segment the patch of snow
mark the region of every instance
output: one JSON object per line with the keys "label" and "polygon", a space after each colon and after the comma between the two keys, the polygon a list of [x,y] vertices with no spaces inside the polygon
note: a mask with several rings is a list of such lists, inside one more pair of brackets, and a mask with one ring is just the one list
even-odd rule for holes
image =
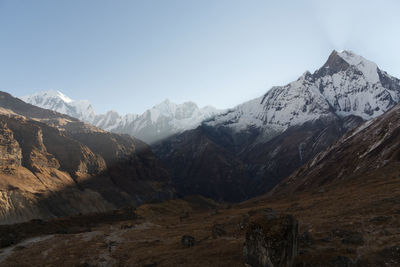
{"label": "patch of snow", "polygon": [[346,50],[339,53],[338,54],[338,55],[351,65],[355,66],[363,73],[367,80],[371,83],[375,83],[379,82],[379,77],[377,71],[377,65],[371,61],[367,60],[361,56],[357,55],[351,51]]}

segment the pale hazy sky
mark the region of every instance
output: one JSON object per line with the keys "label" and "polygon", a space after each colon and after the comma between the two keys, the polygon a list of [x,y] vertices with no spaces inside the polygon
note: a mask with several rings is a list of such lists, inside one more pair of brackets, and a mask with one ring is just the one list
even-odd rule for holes
{"label": "pale hazy sky", "polygon": [[375,62],[384,70],[400,78],[400,1],[322,1],[192,0],[112,0],[74,0],[56,1],[0,0],[0,89],[19,96],[43,90],[57,89],[74,99],[88,99],[98,113],[111,109],[124,113],[132,112],[139,113],[167,98],[178,103],[190,100],[202,106],[210,104],[220,108],[227,108],[261,95],[274,85],[283,85],[295,79],[307,70],[313,71],[323,64],[332,50],[349,49]]}

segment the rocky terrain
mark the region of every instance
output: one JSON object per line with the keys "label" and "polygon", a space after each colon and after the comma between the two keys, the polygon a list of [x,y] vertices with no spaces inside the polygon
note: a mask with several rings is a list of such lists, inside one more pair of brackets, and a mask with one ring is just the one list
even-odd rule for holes
{"label": "rocky terrain", "polygon": [[161,165],[148,146],[140,141],[129,136],[109,133],[81,122],[71,117],[33,106],[13,97],[7,93],[1,92],[0,97],[1,112],[0,117],[1,136],[0,143],[0,196],[0,218],[1,224],[19,222],[31,219],[56,217],[82,213],[105,211],[131,205],[137,205],[147,201],[164,200],[173,197],[174,191],[170,184],[171,178],[169,174]]}
{"label": "rocky terrain", "polygon": [[[381,176],[368,176],[361,180],[344,181],[336,185],[330,185],[280,198],[265,196],[235,205],[222,205],[197,197],[167,201],[162,203],[141,205],[134,212],[134,218],[119,216],[120,220],[115,221],[97,216],[86,218],[71,218],[66,221],[34,222],[0,228],[0,233],[9,233],[20,232],[22,228],[29,232],[24,240],[0,249],[0,266],[86,266],[243,266],[252,250],[267,260],[277,259],[285,251],[284,258],[294,262],[292,266],[398,266],[400,257],[398,243],[400,239],[400,213],[398,204],[400,193],[400,174],[398,169],[381,169]],[[289,214],[294,217],[286,223],[279,218],[284,218]],[[296,224],[296,220],[298,224],[298,233],[296,238]],[[266,226],[261,233],[258,227]]]}
{"label": "rocky terrain", "polygon": [[333,51],[324,65],[313,73],[307,71],[296,80],[284,86],[273,87],[264,95],[223,112],[210,108],[199,109],[193,102],[180,105],[165,101],[139,116],[133,114],[122,117],[113,111],[103,115],[95,115],[92,107],[86,102],[72,100],[57,91],[43,92],[21,98],[33,104],[66,113],[103,128],[114,132],[131,134],[152,144],[153,150],[171,173],[174,185],[180,195],[201,194],[216,200],[241,201],[267,192],[298,168],[339,139],[344,134],[363,122],[379,116],[395,105],[400,99],[400,80],[389,75],[374,63],[350,51]]}
{"label": "rocky terrain", "polygon": [[306,164],[268,194],[234,205],[217,203],[211,200],[196,196],[166,201],[158,204],[145,204],[135,208],[106,213],[83,215],[49,221],[35,220],[20,224],[0,226],[0,266],[9,266],[100,266],[242,266],[246,263],[252,266],[267,266],[271,263],[278,266],[398,266],[400,262],[400,208],[400,169],[398,151],[399,105],[384,114],[354,129]]}
{"label": "rocky terrain", "polygon": [[0,225],[0,266],[262,266],[331,267],[354,266],[400,266],[400,126],[399,81],[377,68],[375,64],[347,51],[339,52],[334,51],[324,66],[312,74],[306,73],[298,80],[286,86],[274,88],[260,99],[251,101],[205,122],[201,126],[166,139],[153,147],[168,169],[164,167],[147,145],[130,136],[110,133],[63,114],[29,105],[5,93],[0,93],[0,220],[4,225]]}
{"label": "rocky terrain", "polygon": [[381,170],[387,168],[389,169],[398,167],[400,162],[400,103],[382,115],[364,123],[345,135],[337,142],[332,145],[326,150],[320,153],[306,164],[302,166],[275,188],[271,194],[288,194],[322,187],[326,184],[334,183],[338,183],[344,180],[352,180],[353,178],[374,175],[378,175]]}
{"label": "rocky terrain", "polygon": [[[265,95],[240,105],[203,123],[199,128],[164,140],[154,146],[154,151],[170,169],[181,194],[187,192],[204,195],[216,199],[234,200],[238,201],[265,193],[271,189],[295,170],[336,141],[344,134],[366,120],[377,117],[395,105],[400,100],[400,81],[378,68],[376,64],[348,51],[338,52],[334,50],[324,65],[313,73],[306,72],[297,80],[285,86],[273,87]],[[225,183],[214,177],[225,177]],[[224,166],[236,166],[227,170]],[[234,197],[230,193],[238,190]]]}

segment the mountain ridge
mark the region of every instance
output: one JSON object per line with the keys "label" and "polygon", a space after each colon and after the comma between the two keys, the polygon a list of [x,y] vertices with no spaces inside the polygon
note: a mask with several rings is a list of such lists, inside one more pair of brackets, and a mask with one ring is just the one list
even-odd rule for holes
{"label": "mountain ridge", "polygon": [[[330,55],[326,63],[312,74],[307,71],[296,80],[284,86],[275,86],[268,90],[264,95],[239,105],[222,114],[215,117],[213,124],[224,123],[223,121],[233,120],[232,126],[237,126],[239,131],[249,126],[260,127],[267,124],[271,126],[284,129],[288,126],[297,125],[318,118],[322,115],[327,115],[333,112],[340,116],[356,115],[366,119],[376,117],[400,100],[400,80],[389,75],[378,68],[376,64],[363,58],[350,51],[345,50],[340,53],[334,50]],[[374,99],[364,97],[373,95]],[[351,95],[353,91],[355,96]]]}
{"label": "mountain ridge", "polygon": [[151,144],[178,133],[197,127],[202,121],[211,117],[217,114],[221,111],[211,106],[207,106],[200,108],[194,102],[188,101],[181,104],[174,103],[167,99],[147,110],[141,114],[129,114],[121,115],[117,112],[112,110],[108,111],[104,114],[95,114],[94,110],[88,100],[73,100],[59,91],[53,90],[48,91],[43,91],[21,97],[23,101],[40,107],[66,114],[103,129],[109,131],[117,133],[129,134]]}
{"label": "mountain ridge", "polygon": [[[210,183],[223,191],[228,188],[233,192],[235,185],[235,179],[240,179],[240,184],[245,185],[242,189],[243,194],[236,200],[241,200],[262,194],[271,189],[296,169],[332,144],[344,134],[366,120],[377,117],[395,105],[400,100],[400,80],[379,69],[376,64],[348,51],[341,52],[333,51],[324,65],[313,73],[306,72],[295,81],[283,86],[275,86],[258,98],[246,102],[203,122],[201,126],[190,132],[193,142],[187,142],[188,136],[178,135],[165,140],[153,148],[156,153],[172,171],[176,184],[185,184],[185,190],[197,193],[204,191],[210,192],[207,197],[219,199],[225,197],[232,201],[231,194],[215,194],[200,185]],[[207,157],[209,162],[232,162],[232,154],[238,166],[245,166],[245,169],[232,169],[221,174],[215,166],[215,173],[211,173],[206,164],[200,166],[188,162],[182,165],[188,158],[195,162]],[[211,177],[226,176],[227,183],[214,181]],[[200,173],[209,173],[201,178],[190,168],[191,164]],[[201,152],[204,146],[214,149],[206,154]],[[228,158],[225,151],[232,153]],[[193,151],[200,151],[193,155]],[[181,172],[186,168],[187,172]]]}
{"label": "mountain ridge", "polygon": [[[393,166],[397,169],[400,159],[400,145],[398,141],[400,134],[400,103],[385,113],[375,118],[365,122],[346,134],[336,142],[329,147],[318,154],[312,159],[293,173],[271,191],[272,195],[279,195],[305,191],[323,187],[327,184],[347,180],[365,175],[371,176],[371,173],[377,172],[381,169]],[[340,157],[340,161],[336,160]]]}
{"label": "mountain ridge", "polygon": [[[182,194],[200,194],[220,200],[239,201],[261,194],[271,189],[292,172],[320,152],[325,149],[347,132],[366,120],[377,117],[395,105],[400,99],[400,80],[391,76],[382,70],[374,63],[350,51],[337,52],[334,49],[323,66],[312,73],[304,72],[298,79],[283,86],[274,86],[261,96],[218,114],[214,114],[208,118],[202,117],[189,127],[164,118],[173,118],[180,122],[187,120],[193,122],[191,115],[198,111],[198,107],[192,102],[177,105],[167,100],[155,106],[138,117],[132,114],[133,123],[126,127],[114,128],[116,132],[128,133],[137,132],[137,137],[146,136],[152,145],[155,152],[173,174],[174,184]],[[121,119],[117,113],[110,112],[97,122],[104,125],[115,124]],[[182,130],[171,132],[171,125]],[[160,135],[161,130],[168,135]]]}

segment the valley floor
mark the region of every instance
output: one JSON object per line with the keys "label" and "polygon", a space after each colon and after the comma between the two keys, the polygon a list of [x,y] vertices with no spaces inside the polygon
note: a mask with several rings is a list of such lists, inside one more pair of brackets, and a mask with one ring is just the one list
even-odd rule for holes
{"label": "valley floor", "polygon": [[[320,188],[314,191],[278,199],[265,196],[235,205],[217,205],[213,202],[200,197],[194,197],[155,204],[148,204],[135,209],[136,218],[124,218],[118,221],[108,221],[89,228],[72,226],[65,233],[51,234],[40,233],[41,238],[31,239],[12,246],[0,249],[0,266],[231,266],[243,266],[242,252],[247,223],[255,214],[271,209],[292,215],[299,220],[300,232],[299,254],[295,262],[295,266],[354,266],[400,266],[400,165],[391,165],[375,173]],[[186,234],[193,236],[196,240],[194,246],[186,248],[181,244],[181,237]]]}

